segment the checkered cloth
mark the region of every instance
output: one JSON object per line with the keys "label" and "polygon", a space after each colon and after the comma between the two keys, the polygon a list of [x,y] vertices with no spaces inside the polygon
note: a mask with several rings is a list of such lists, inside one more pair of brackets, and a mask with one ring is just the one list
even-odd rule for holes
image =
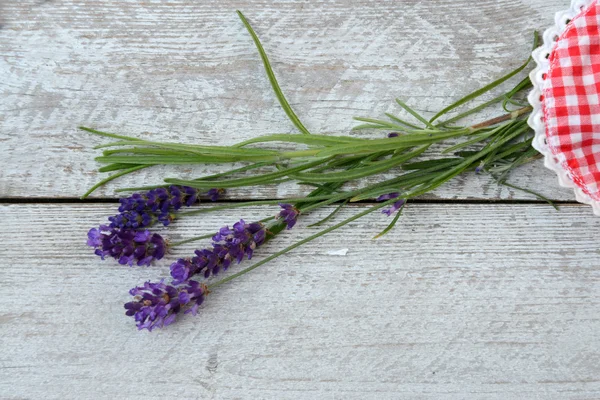
{"label": "checkered cloth", "polygon": [[544,82],[542,102],[546,129],[546,137],[549,148],[577,185],[594,200],[600,201],[600,5],[595,1],[569,23],[566,29],[560,36],[549,58],[550,66]]}

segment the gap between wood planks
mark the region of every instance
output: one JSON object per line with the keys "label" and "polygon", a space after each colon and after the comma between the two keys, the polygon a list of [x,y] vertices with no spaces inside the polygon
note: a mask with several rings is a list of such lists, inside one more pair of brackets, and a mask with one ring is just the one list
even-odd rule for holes
{"label": "gap between wood planks", "polygon": [[[416,204],[451,204],[468,205],[472,204],[517,205],[543,205],[548,203],[542,200],[536,200],[516,199],[514,200],[506,199],[419,199],[411,199],[409,203]],[[24,197],[8,198],[0,198],[0,204],[82,204],[109,203],[119,204],[118,198],[79,199],[75,197],[55,198],[28,198]],[[285,201],[285,199],[270,198],[252,199],[239,198],[241,199],[225,199],[215,203],[238,203],[252,201],[270,201],[278,200]],[[557,205],[580,205],[580,203],[573,201],[562,201],[556,200],[552,202]],[[353,204],[377,204],[373,201],[366,200],[350,203]],[[211,204],[208,201],[203,204]]]}

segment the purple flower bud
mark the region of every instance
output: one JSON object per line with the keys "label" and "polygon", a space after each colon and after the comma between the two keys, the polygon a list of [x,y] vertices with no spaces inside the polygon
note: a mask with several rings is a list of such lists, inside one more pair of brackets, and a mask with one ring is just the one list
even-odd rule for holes
{"label": "purple flower bud", "polygon": [[276,218],[281,219],[287,224],[287,228],[288,230],[293,228],[297,221],[298,215],[299,217],[300,211],[296,207],[290,204],[284,203],[279,204],[282,209]]}
{"label": "purple flower bud", "polygon": [[401,195],[399,193],[395,192],[393,193],[391,193],[379,196],[376,200],[377,201],[386,201],[392,199],[397,198]]}
{"label": "purple flower bud", "polygon": [[196,315],[198,308],[202,303],[208,292],[207,286],[196,281],[187,281],[185,285],[178,286],[168,285],[164,284],[164,280],[156,283],[146,282],[143,286],[132,288],[129,293],[134,297],[133,301],[127,303],[123,306],[126,310],[126,315],[134,317],[138,330],[147,329],[150,331],[155,328],[161,328],[174,322],[178,314],[185,309],[184,314],[190,313]]}
{"label": "purple flower bud", "polygon": [[135,242],[142,243],[149,241],[151,236],[152,235],[150,231],[146,230],[142,231],[138,231],[135,233],[134,240]]}
{"label": "purple flower bud", "polygon": [[165,254],[167,245],[164,239],[158,234],[147,231],[137,231],[129,229],[123,229],[101,226],[98,228],[92,228],[88,233],[88,238],[87,245],[96,248],[95,253],[103,259],[107,256],[115,258],[120,264],[132,266],[135,261],[139,265],[150,265],[153,260],[161,259]]}
{"label": "purple flower bud", "polygon": [[186,196],[185,202],[186,206],[190,207],[198,201],[198,191],[194,188],[193,188],[185,186],[183,188],[185,192]]}
{"label": "purple flower bud", "polygon": [[207,195],[210,199],[210,200],[214,202],[218,200],[219,198],[225,191],[224,189],[217,189],[213,188],[208,191]]}
{"label": "purple flower bud", "polygon": [[399,136],[399,133],[395,132],[392,132],[388,134],[388,138],[394,138]]}
{"label": "purple flower bud", "polygon": [[388,209],[382,211],[382,213],[386,214],[386,215],[390,216],[397,211],[402,208],[405,204],[406,203],[404,199],[403,199],[396,202]]}
{"label": "purple flower bud", "polygon": [[88,233],[88,238],[87,245],[93,247],[97,247],[101,246],[102,242],[102,238],[101,229],[105,228],[103,225],[100,229],[94,228],[90,229]]}

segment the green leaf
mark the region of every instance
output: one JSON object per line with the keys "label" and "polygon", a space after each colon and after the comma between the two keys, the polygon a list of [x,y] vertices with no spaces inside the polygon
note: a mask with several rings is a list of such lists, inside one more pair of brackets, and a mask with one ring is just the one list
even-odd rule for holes
{"label": "green leaf", "polygon": [[396,102],[404,109],[408,112],[414,117],[421,122],[427,127],[433,129],[435,129],[435,127],[418,113],[401,100],[398,98],[396,98]]}
{"label": "green leaf", "polygon": [[85,194],[81,196],[81,199],[85,199],[98,188],[111,181],[117,178],[136,171],[150,166],[148,165],[137,165],[110,176],[102,180],[90,188]]}
{"label": "green leaf", "polygon": [[130,165],[132,164],[114,163],[116,164],[111,164],[100,168],[99,167],[98,172],[111,172],[116,170],[120,170],[133,167]]}
{"label": "green leaf", "polygon": [[466,131],[455,131],[445,132],[424,130],[420,133],[416,133],[403,135],[394,138],[376,139],[356,144],[347,144],[332,146],[317,152],[317,155],[324,157],[328,156],[348,154],[369,153],[406,148],[420,145],[431,144],[455,137],[463,136],[470,133]]}
{"label": "green leaf", "polygon": [[382,129],[397,130],[402,132],[406,132],[406,128],[407,127],[391,123],[388,121],[381,120],[369,118],[357,117],[352,118],[357,121],[370,123],[366,125],[360,125],[351,129],[354,130],[364,129],[359,127],[368,126],[374,126],[374,129]]}
{"label": "green leaf", "polygon": [[141,140],[132,137],[110,133],[100,131],[89,128],[88,127],[80,126],[79,129],[97,135],[105,137],[109,137],[117,139],[123,139],[132,141],[136,141]]}
{"label": "green leaf", "polygon": [[405,154],[400,157],[392,158],[376,162],[366,167],[351,169],[346,171],[326,173],[313,173],[309,172],[305,173],[298,173],[291,176],[292,178],[308,182],[346,182],[384,172],[405,162],[420,155],[428,149],[430,145],[424,145],[411,152]]}
{"label": "green leaf", "polygon": [[276,205],[280,203],[311,203],[316,201],[329,200],[332,195],[323,195],[321,196],[305,197],[269,200],[262,200],[243,202],[237,202],[216,206],[189,211],[181,212],[177,213],[177,215],[185,216],[194,215],[237,208],[241,208],[257,206],[272,205]]}
{"label": "green leaf", "polygon": [[394,115],[389,113],[385,113],[386,116],[392,120],[403,125],[407,125],[405,126],[412,129],[420,129],[419,127],[400,118]]}
{"label": "green leaf", "polygon": [[497,182],[500,184],[518,190],[531,194],[546,202],[553,207],[556,211],[560,211],[558,207],[553,201],[542,195],[534,191],[524,188],[513,185],[508,183],[504,180],[500,181]]}
{"label": "green leaf", "polygon": [[267,56],[258,37],[244,15],[239,10],[236,12],[250,34],[259,52],[265,68],[268,77],[276,96],[285,112],[294,125],[304,134],[310,134],[310,133],[301,122],[289,104],[280,88],[273,71]]}
{"label": "green leaf", "polygon": [[[431,122],[436,120],[443,115],[452,110],[472,100],[493,89],[506,81],[516,75],[527,67],[532,59],[531,55],[526,61],[526,62],[511,72],[507,74],[499,79],[487,85],[464,97],[456,102],[445,108],[434,116],[430,121]],[[539,40],[539,36],[537,30],[534,34],[534,38],[533,49],[538,47]]]}
{"label": "green leaf", "polygon": [[335,136],[313,135],[308,136],[303,134],[276,134],[272,135],[262,136],[239,143],[233,146],[235,148],[240,148],[250,144],[272,142],[279,142],[296,143],[310,145],[331,146],[331,145],[364,141],[364,139],[348,137]]}
{"label": "green leaf", "polygon": [[303,164],[299,166],[291,168],[288,168],[275,172],[243,178],[217,181],[212,180],[208,181],[198,180],[187,180],[172,178],[168,178],[164,180],[167,183],[188,186],[198,188],[211,188],[215,187],[222,188],[228,188],[250,186],[254,185],[275,183],[273,181],[277,178],[285,177],[294,173],[317,166],[327,161],[327,159],[320,159],[315,161]]}
{"label": "green leaf", "polygon": [[130,155],[113,155],[109,156],[101,156],[94,158],[97,162],[105,163],[147,164],[155,165],[160,164],[179,165],[192,164],[211,164],[230,163],[240,161],[252,161],[256,162],[265,161],[275,161],[279,158],[276,156],[249,155],[233,155],[229,156],[223,155],[196,155],[190,156],[180,155],[176,156]]}
{"label": "green leaf", "polygon": [[392,222],[381,232],[377,235],[373,237],[374,240],[379,238],[383,236],[393,229],[402,214],[402,212],[404,208],[406,203],[397,211],[397,212]]}
{"label": "green leaf", "polygon": [[310,227],[314,227],[319,226],[323,224],[333,218],[337,213],[343,209],[343,207],[347,205],[348,201],[349,200],[347,200],[342,203],[332,212],[327,216],[319,221],[310,225],[307,226]]}

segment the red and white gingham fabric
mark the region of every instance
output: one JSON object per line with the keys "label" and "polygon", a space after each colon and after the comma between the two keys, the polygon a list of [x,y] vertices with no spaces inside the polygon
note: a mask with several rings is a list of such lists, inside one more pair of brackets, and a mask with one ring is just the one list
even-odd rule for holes
{"label": "red and white gingham fabric", "polygon": [[544,77],[542,105],[548,147],[576,185],[594,201],[600,201],[600,4],[595,0],[570,22],[559,37],[549,57],[549,68]]}

